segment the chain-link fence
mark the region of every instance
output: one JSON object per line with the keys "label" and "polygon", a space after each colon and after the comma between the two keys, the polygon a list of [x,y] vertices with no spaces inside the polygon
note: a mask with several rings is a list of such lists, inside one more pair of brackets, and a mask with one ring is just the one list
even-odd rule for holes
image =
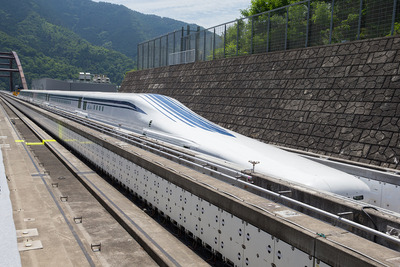
{"label": "chain-link fence", "polygon": [[[196,61],[203,61],[252,54],[314,46],[387,36],[400,33],[400,4],[395,0],[333,0],[327,1],[307,0],[287,6],[203,30],[192,31],[188,28],[165,35],[138,45],[138,70],[177,64],[181,64]],[[188,50],[192,56],[187,57]]]}

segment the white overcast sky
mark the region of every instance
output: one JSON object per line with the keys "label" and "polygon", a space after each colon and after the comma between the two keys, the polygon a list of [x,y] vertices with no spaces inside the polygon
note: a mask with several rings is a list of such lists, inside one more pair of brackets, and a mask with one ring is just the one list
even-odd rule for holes
{"label": "white overcast sky", "polygon": [[125,6],[133,10],[146,14],[152,14],[173,19],[196,24],[207,28],[231,21],[241,17],[240,10],[248,8],[252,0],[94,0],[97,2],[106,2],[124,5]]}

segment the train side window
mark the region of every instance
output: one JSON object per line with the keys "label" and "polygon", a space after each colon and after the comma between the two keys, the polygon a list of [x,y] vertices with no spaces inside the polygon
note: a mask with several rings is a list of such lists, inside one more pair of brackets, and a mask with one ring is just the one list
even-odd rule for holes
{"label": "train side window", "polygon": [[87,105],[87,101],[83,101],[83,110],[86,110]]}
{"label": "train side window", "polygon": [[78,109],[80,109],[82,105],[82,97],[80,97],[78,101]]}

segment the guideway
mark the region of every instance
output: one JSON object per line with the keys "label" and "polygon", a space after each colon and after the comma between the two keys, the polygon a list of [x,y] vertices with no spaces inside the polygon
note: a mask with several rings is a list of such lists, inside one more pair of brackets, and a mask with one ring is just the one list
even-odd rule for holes
{"label": "guideway", "polygon": [[[203,260],[152,219],[128,199],[49,136],[25,117],[19,118],[2,102],[1,114],[5,119],[0,122],[1,135],[8,137],[2,141],[10,146],[3,146],[6,170],[8,174],[14,213],[14,218],[17,230],[36,229],[35,235],[18,239],[21,247],[21,260],[23,266],[41,265],[54,266],[62,262],[64,266],[157,266],[191,266],[192,264],[208,266]],[[165,252],[165,248],[169,245],[177,250]],[[39,246],[24,246],[27,242],[31,244],[42,244]],[[25,122],[33,129],[34,133],[26,127]],[[66,167],[61,163],[60,158],[65,161]],[[83,186],[79,179],[84,181]]]}
{"label": "guideway", "polygon": [[[185,227],[187,234],[192,233],[193,239],[202,240],[203,245],[212,251],[221,253],[223,257],[240,266],[257,266],[269,262],[279,266],[312,266],[316,264],[350,266],[399,266],[400,253],[371,242],[342,229],[315,219],[263,198],[180,165],[128,144],[123,144],[118,140],[30,105],[18,104],[19,108],[34,118],[66,143],[89,157],[95,164],[98,159],[110,166],[109,172],[118,172],[126,167],[132,168],[129,173],[141,172],[145,175],[136,176],[137,184],[132,177],[131,186],[127,180],[125,184],[139,196],[154,204],[168,218]],[[170,253],[172,245],[169,243],[159,247]],[[46,146],[53,147],[54,142],[45,142]],[[191,218],[180,218],[179,214],[189,216],[189,211]],[[42,136],[41,140],[49,140],[49,136]],[[127,220],[136,220],[136,218],[127,216]],[[157,181],[161,184],[160,189],[156,186]],[[154,200],[146,195],[155,196]],[[86,179],[82,176],[82,182]]]}

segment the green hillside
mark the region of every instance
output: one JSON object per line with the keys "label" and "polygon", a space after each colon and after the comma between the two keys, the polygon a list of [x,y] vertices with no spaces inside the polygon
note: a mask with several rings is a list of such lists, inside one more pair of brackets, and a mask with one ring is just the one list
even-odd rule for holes
{"label": "green hillside", "polygon": [[[126,72],[136,67],[135,60],[138,43],[180,28],[186,24],[181,22],[152,15],[145,15],[131,10],[123,6],[106,3],[97,3],[90,0],[0,0],[0,52],[16,51],[20,57],[29,86],[32,79],[47,77],[58,79],[68,79],[77,78],[80,71],[109,75],[112,83],[120,84]],[[9,82],[4,78],[0,78],[0,87],[7,87]]]}

